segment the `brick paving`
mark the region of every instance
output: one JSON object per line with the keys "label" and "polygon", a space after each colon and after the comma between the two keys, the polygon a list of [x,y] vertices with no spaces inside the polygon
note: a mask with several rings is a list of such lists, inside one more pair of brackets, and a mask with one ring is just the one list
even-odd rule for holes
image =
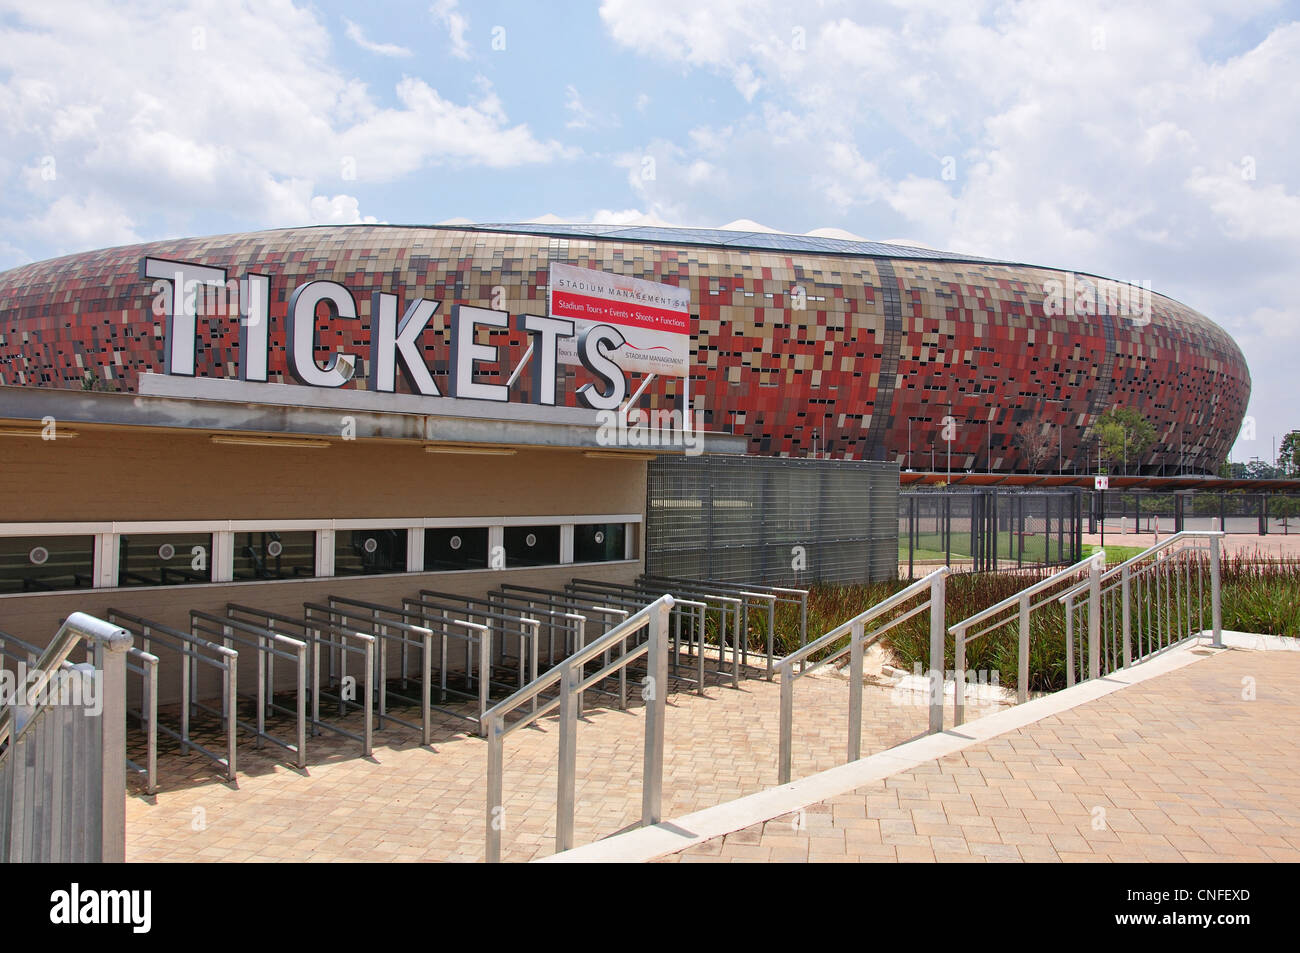
{"label": "brick paving", "polygon": [[[433,750],[420,747],[414,733],[396,727],[377,732],[373,757],[364,761],[355,742],[328,736],[308,740],[308,769],[290,767],[271,746],[257,752],[243,736],[237,784],[223,783],[210,763],[163,748],[160,758],[160,793],[149,798],[138,790],[127,798],[127,859],[131,861],[480,861],[484,850],[486,742],[468,734],[465,722],[443,717],[436,724]],[[755,672],[735,690],[727,684],[709,686],[706,698],[684,691],[669,695],[666,721],[664,817],[685,814],[774,786],[777,776],[779,687]],[[592,708],[600,699],[589,694],[587,716],[578,729],[576,844],[589,843],[639,821],[643,709]],[[504,860],[527,860],[553,853],[557,738],[553,723],[544,720],[542,729],[526,728],[506,737]],[[795,777],[843,763],[847,723],[847,684],[835,674],[801,679],[797,688]],[[883,750],[918,736],[926,727],[926,708],[896,702],[888,690],[868,686],[864,703],[863,754]]]}
{"label": "brick paving", "polygon": [[1300,759],[1295,756],[1300,733],[1300,652],[1229,650],[815,805],[799,816],[786,814],[660,859],[667,862],[1044,861],[1300,861]]}

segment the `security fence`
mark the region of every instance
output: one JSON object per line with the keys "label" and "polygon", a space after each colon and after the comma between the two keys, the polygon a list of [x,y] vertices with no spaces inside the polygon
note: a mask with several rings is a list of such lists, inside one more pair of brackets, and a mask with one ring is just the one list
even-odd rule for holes
{"label": "security fence", "polygon": [[899,564],[910,580],[942,564],[955,570],[989,571],[1025,567],[1069,565],[1082,558],[1081,524],[1084,507],[1083,490],[1006,490],[990,489],[917,490],[900,493],[898,509]]}
{"label": "security fence", "polygon": [[1135,490],[1111,490],[1104,492],[1089,492],[1087,531],[1097,534],[1103,514],[1107,533],[1168,533],[1188,531],[1218,531],[1230,534],[1254,534],[1259,535],[1300,533],[1300,494],[1270,493],[1196,491],[1162,492]]}
{"label": "security fence", "polygon": [[647,574],[798,587],[813,582],[857,583],[897,577],[899,468],[894,463],[757,457],[740,455],[660,457],[649,464],[645,558]]}

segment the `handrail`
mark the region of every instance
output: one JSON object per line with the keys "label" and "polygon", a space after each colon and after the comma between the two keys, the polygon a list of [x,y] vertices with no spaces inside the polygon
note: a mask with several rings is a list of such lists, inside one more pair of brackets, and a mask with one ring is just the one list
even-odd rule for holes
{"label": "handrail", "polygon": [[[894,626],[928,609],[930,614],[930,653],[931,669],[942,673],[944,656],[943,628],[948,567],[944,566],[837,626],[817,639],[777,661],[776,670],[780,676],[780,730],[778,775],[780,784],[790,783],[793,757],[793,720],[794,684],[799,677],[814,671],[825,663],[850,651],[849,702],[849,720],[846,764],[861,758],[861,735],[863,692],[863,658],[865,648]],[[924,593],[928,593],[929,599],[892,620],[867,635],[866,624]],[[849,645],[811,669],[802,665],[812,653],[830,646],[847,632],[851,635]],[[942,731],[942,687],[929,698],[929,733]]]}
{"label": "handrail", "polygon": [[[1017,606],[1025,596],[1031,597],[1050,588],[1064,578],[1087,569],[1096,561],[1105,566],[1105,552],[1101,551],[1090,555],[1067,567],[1062,569],[989,607],[949,627],[948,634],[955,634],[960,630],[965,630],[1012,606]],[[1084,581],[1078,588],[1084,589],[1088,588],[1088,582]]]}
{"label": "handrail", "polygon": [[[1173,534],[1157,542],[1147,549],[1106,570],[1101,575],[1099,580],[1103,583],[1121,574],[1125,567],[1131,567],[1137,563],[1159,552],[1172,547],[1177,542],[1198,538],[1204,539],[1215,538],[1222,538],[1224,534],[1219,531],[1185,530]],[[1074,598],[1087,587],[1086,581],[1058,596],[1058,602],[1065,603],[1067,597]]]}
{"label": "handrail", "polygon": [[1088,571],[1089,579],[1085,584],[1090,590],[1092,599],[1098,598],[1100,575],[1105,566],[1105,553],[1103,549],[1032,584],[1018,592],[951,626],[947,631],[954,636],[954,725],[964,724],[966,684],[966,646],[973,641],[1012,621],[1011,616],[994,622],[968,638],[967,631],[973,626],[995,618],[1010,609],[1016,609],[1019,621],[1017,651],[1017,702],[1023,705],[1028,699],[1030,633],[1030,618],[1032,611],[1051,601],[1053,596],[1034,604],[1033,598],[1078,573]]}
{"label": "handrail", "polygon": [[922,591],[928,590],[934,581],[949,574],[948,567],[940,567],[926,576],[836,627],[815,640],[775,662],[778,667],[788,667],[794,663],[806,660],[810,655],[841,637],[856,624],[864,625],[906,601]]}
{"label": "handrail", "polygon": [[[1192,625],[1193,605],[1190,562],[1182,561],[1184,584],[1180,586],[1178,557],[1208,549],[1212,645],[1222,648],[1221,561],[1222,531],[1181,531],[1159,542],[1100,575],[1095,598],[1088,599],[1088,665],[1090,678],[1100,677],[1103,657],[1107,657],[1106,672],[1133,665],[1135,640],[1138,660],[1194,633],[1188,630]],[[1073,685],[1075,677],[1073,622],[1080,587],[1073,587],[1057,599],[1065,607],[1067,685]],[[1198,627],[1203,631],[1204,615],[1203,563],[1197,562],[1197,588],[1199,595]],[[1174,553],[1176,544],[1205,542],[1206,546],[1191,546]],[[1120,632],[1114,632],[1118,607]],[[1107,634],[1105,651],[1102,644],[1102,627]],[[1138,565],[1154,557],[1154,561]]]}
{"label": "handrail", "polygon": [[[799,643],[801,647],[807,643],[807,630],[808,602],[810,590],[796,587],[782,587],[746,582],[745,586],[750,589],[777,595],[777,601],[799,606],[799,622],[800,634]],[[682,582],[695,582],[706,585],[724,587],[731,585],[723,581],[710,579],[686,580],[678,577],[646,574],[642,574],[641,579],[656,581],[668,588],[680,589]],[[770,680],[773,674],[770,664],[768,676]]]}
{"label": "handrail", "polygon": [[[79,841],[81,859],[121,863],[125,858],[125,825],[126,717],[125,662],[134,639],[126,629],[82,612],[68,614],[38,661],[34,680],[27,687],[39,704],[35,709],[6,704],[0,711],[0,759],[7,760],[10,780],[21,790],[30,782],[41,783],[34,771],[28,777],[23,749],[29,730],[38,731],[46,718],[57,717],[52,707],[41,703],[49,683],[78,644],[85,641],[94,660],[91,666],[102,678],[102,707],[97,717],[87,716],[87,736],[98,739],[95,748],[55,745],[38,767],[47,786],[52,775],[57,789],[66,784],[82,808],[93,803],[93,809],[83,812],[78,829],[66,811],[52,810],[53,817],[7,792],[0,808],[0,858],[7,860],[55,860],[50,847],[56,840]],[[10,844],[13,825],[38,831],[34,841],[20,837],[19,842]],[[66,760],[96,750],[92,764]]]}
{"label": "handrail", "polygon": [[[576,792],[576,735],[579,699],[583,690],[624,668],[643,655],[647,657],[647,675],[643,690],[646,706],[642,787],[642,824],[651,825],[661,820],[665,701],[667,690],[668,617],[675,600],[667,593],[629,617],[586,646],[581,647],[561,663],[486,711],[483,717],[489,744],[487,774],[486,837],[485,857],[489,863],[501,860],[501,835],[505,822],[502,788],[504,770],[503,745],[506,734],[531,723],[558,706],[560,711],[559,758],[556,809],[556,852],[573,847],[573,821]],[[651,636],[590,676],[586,674],[585,665],[647,626]],[[540,707],[536,703],[542,692],[559,682],[559,697]],[[530,702],[532,710],[507,727],[505,717]]]}

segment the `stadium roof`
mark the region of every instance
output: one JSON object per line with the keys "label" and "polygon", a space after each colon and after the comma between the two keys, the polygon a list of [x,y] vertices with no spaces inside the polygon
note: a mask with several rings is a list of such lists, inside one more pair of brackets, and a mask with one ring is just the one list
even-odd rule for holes
{"label": "stadium roof", "polygon": [[563,238],[610,240],[633,242],[705,245],[748,249],[906,259],[966,262],[1006,265],[1018,263],[909,245],[870,241],[860,241],[816,235],[796,235],[759,231],[638,225],[610,225],[530,222],[517,223],[459,224],[451,227],[468,231],[509,232]]}

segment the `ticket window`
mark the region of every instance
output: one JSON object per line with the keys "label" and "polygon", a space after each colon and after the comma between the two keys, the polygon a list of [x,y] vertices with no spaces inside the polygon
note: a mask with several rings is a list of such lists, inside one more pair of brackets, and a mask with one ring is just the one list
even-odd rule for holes
{"label": "ticket window", "polygon": [[560,564],[560,525],[552,526],[535,526],[505,527],[503,537],[505,553],[505,564],[507,568],[556,565]]}
{"label": "ticket window", "polygon": [[95,536],[0,537],[0,594],[40,592],[92,588],[94,580]]}
{"label": "ticket window", "polygon": [[185,584],[207,583],[213,581],[212,535],[193,533],[165,533],[161,534],[125,534],[119,537],[117,583],[118,587],[180,585]]}
{"label": "ticket window", "polygon": [[335,576],[398,573],[407,571],[407,529],[365,529],[361,530],[338,530],[335,535]]}

